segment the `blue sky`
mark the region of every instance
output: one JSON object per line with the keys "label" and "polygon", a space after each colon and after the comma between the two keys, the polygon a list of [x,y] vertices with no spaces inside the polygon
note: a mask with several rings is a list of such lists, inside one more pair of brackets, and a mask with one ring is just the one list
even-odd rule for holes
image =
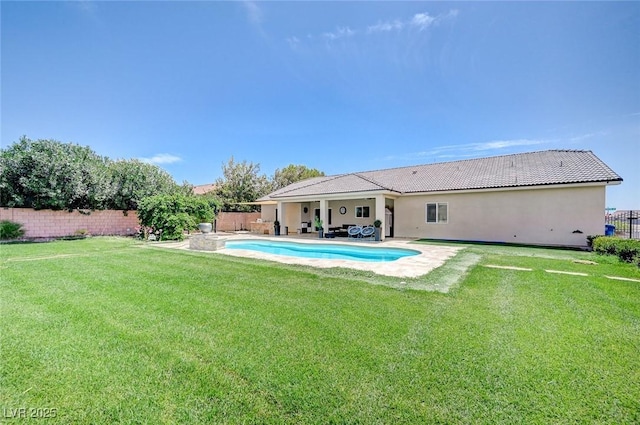
{"label": "blue sky", "polygon": [[25,135],[32,139],[47,138],[86,145],[111,158],[143,158],[161,165],[179,182],[213,183],[230,157],[258,163],[266,175],[290,164],[302,164],[332,174],[548,149],[590,149],[625,179],[622,185],[607,189],[607,205],[619,209],[640,208],[640,2],[146,2],[1,2],[1,143],[4,148]]}

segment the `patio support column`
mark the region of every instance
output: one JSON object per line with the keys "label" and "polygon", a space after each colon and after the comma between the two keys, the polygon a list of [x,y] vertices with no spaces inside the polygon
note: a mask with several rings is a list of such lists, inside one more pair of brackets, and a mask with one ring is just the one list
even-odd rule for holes
{"label": "patio support column", "polygon": [[384,195],[376,195],[375,200],[375,216],[374,220],[377,219],[382,222],[381,227],[381,231],[380,240],[383,241],[385,237],[385,200]]}
{"label": "patio support column", "polygon": [[327,200],[323,199],[320,199],[320,206],[319,204],[320,212],[320,219],[322,220],[323,224],[324,231],[327,232],[328,230],[328,204]]}
{"label": "patio support column", "polygon": [[281,235],[285,228],[285,203],[281,201],[278,201],[276,206],[278,211],[278,219],[280,223],[281,227]]}

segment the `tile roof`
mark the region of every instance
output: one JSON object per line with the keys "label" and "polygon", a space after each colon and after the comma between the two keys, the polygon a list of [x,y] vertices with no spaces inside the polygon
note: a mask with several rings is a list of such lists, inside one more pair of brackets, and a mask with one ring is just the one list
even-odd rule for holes
{"label": "tile roof", "polygon": [[197,195],[202,195],[210,192],[215,190],[216,187],[214,183],[209,184],[197,185],[193,187],[193,193]]}
{"label": "tile roof", "polygon": [[623,181],[620,177],[590,151],[578,150],[549,150],[543,151],[429,164],[312,178],[282,188],[260,199],[264,200],[294,197],[370,191],[392,191],[404,194],[414,193],[549,185],[579,183]]}

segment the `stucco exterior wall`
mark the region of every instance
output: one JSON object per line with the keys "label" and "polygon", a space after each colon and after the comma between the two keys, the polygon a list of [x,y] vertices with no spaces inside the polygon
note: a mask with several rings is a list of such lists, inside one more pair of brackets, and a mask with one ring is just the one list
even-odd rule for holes
{"label": "stucco exterior wall", "polygon": [[135,227],[139,225],[136,211],[129,211],[125,214],[118,210],[98,210],[92,211],[88,214],[83,214],[75,210],[71,212],[65,211],[41,210],[35,210],[27,208],[0,208],[0,220],[8,220],[22,224],[27,238],[46,238],[72,236],[82,233],[88,233],[92,235],[132,235],[135,231]]}
{"label": "stucco exterior wall", "polygon": [[274,205],[264,205],[262,206],[261,207],[261,219],[265,222],[271,222],[275,221],[276,210],[276,206]]}
{"label": "stucco exterior wall", "polygon": [[[441,239],[574,246],[586,246],[586,235],[604,234],[605,186],[590,186],[588,187],[574,187],[439,194],[400,197],[395,202],[395,236]],[[448,203],[448,223],[426,223],[426,203]],[[583,233],[573,233],[578,230]]]}

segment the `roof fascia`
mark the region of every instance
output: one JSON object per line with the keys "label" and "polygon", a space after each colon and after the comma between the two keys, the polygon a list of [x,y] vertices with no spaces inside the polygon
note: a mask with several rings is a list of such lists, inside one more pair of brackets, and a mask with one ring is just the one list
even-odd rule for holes
{"label": "roof fascia", "polygon": [[376,191],[346,192],[327,194],[310,195],[300,196],[286,196],[272,197],[271,199],[284,202],[310,202],[317,201],[322,199],[327,200],[331,200],[338,199],[342,200],[353,199],[372,198],[378,195],[382,195],[388,198],[397,198],[401,195],[399,193],[386,190],[378,190]]}
{"label": "roof fascia", "polygon": [[580,183],[558,184],[537,185],[527,186],[508,186],[496,188],[469,189],[436,191],[416,192],[405,193],[401,196],[417,196],[437,194],[462,194],[467,193],[490,192],[513,191],[534,190],[569,188],[591,187],[617,185],[621,183],[621,181],[602,181],[600,182],[590,182]]}

